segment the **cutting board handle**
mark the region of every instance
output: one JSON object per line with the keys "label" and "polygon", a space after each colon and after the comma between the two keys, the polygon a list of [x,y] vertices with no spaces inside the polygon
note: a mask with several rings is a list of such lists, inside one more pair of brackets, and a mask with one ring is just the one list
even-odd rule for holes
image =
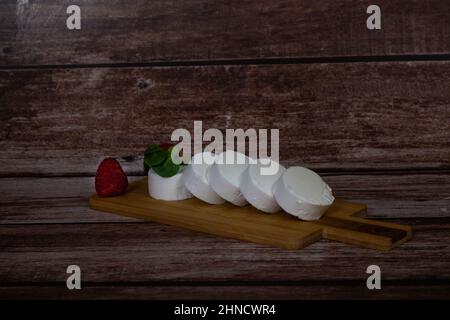
{"label": "cutting board handle", "polygon": [[326,216],[314,223],[323,226],[323,237],[327,239],[339,241],[346,243],[369,248],[387,251],[403,243],[411,238],[412,234],[412,228],[408,226],[373,220],[350,216],[344,217],[328,217]]}

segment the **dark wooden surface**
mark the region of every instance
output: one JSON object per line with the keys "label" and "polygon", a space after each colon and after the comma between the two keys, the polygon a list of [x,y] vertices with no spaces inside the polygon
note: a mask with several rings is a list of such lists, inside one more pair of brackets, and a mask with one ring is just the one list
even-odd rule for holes
{"label": "dark wooden surface", "polygon": [[[414,237],[410,242],[388,253],[358,248],[324,240],[298,251],[286,251],[192,232],[158,224],[137,221],[88,209],[86,200],[93,188],[93,177],[37,178],[0,178],[2,195],[0,230],[1,257],[0,262],[0,297],[53,297],[66,298],[121,297],[136,298],[140,297],[191,298],[221,297],[226,298],[355,298],[359,296],[364,298],[401,297],[416,298],[443,297],[450,286],[450,255],[450,237],[449,174],[399,174],[395,175],[338,175],[325,177],[338,195],[369,204],[368,217],[380,217],[401,223],[411,224],[414,228]],[[76,262],[82,267],[86,290],[82,293],[64,292],[65,267]],[[366,266],[377,263],[383,270],[383,294],[365,291]],[[188,293],[192,287],[200,288],[192,297]],[[115,293],[105,293],[110,287]],[[269,294],[272,289],[277,289],[277,293]]]}
{"label": "dark wooden surface", "polygon": [[[357,300],[366,299],[414,299],[436,299],[436,297],[447,297],[450,286],[447,282],[439,281],[435,283],[417,284],[405,284],[396,282],[384,281],[382,291],[369,291],[365,286],[361,286],[361,281],[314,282],[308,283],[302,281],[300,285],[292,282],[281,284],[272,284],[250,283],[234,284],[194,283],[190,284],[178,283],[165,284],[155,283],[134,283],[114,285],[103,284],[99,286],[88,284],[84,286],[82,290],[70,291],[57,284],[53,286],[43,284],[39,286],[39,298],[44,299],[93,299],[97,300],[118,299],[124,300],[139,299],[172,299],[176,297],[183,297],[187,299],[262,299],[278,299],[299,300],[312,299],[316,300],[329,299]],[[13,285],[6,290],[0,292],[0,298],[29,299],[37,299],[36,287],[30,286],[17,287]]]}
{"label": "dark wooden surface", "polygon": [[[149,141],[167,141],[175,128],[186,128],[193,131],[193,120],[203,120],[203,128],[280,128],[280,158],[286,164],[303,164],[315,169],[398,169],[421,168],[450,169],[450,151],[448,147],[450,127],[449,88],[450,70],[450,62],[391,63],[224,66],[145,68],[103,68],[0,71],[0,101],[3,111],[0,116],[1,130],[0,175],[30,175],[93,174],[100,159],[105,156],[141,156]],[[142,170],[142,158],[129,157],[125,164],[129,173],[139,174]]]}
{"label": "dark wooden surface", "polygon": [[[77,1],[82,9],[82,31],[68,32],[65,27],[66,6],[57,1],[5,1],[0,2],[0,298],[120,298],[124,299],[227,298],[331,299],[450,298],[450,35],[450,11],[447,1],[377,1],[382,10],[382,31],[368,31],[365,27],[367,1],[208,1],[204,0],[156,1]],[[368,217],[413,225],[413,240],[387,254],[324,240],[300,251],[284,251],[97,212],[87,207],[87,198],[93,191],[93,177],[97,164],[104,156],[117,156],[132,181],[142,174],[142,152],[150,142],[166,142],[175,128],[192,129],[193,120],[203,120],[205,128],[280,128],[281,160],[285,165],[300,164],[318,170],[340,198],[368,204]],[[65,288],[66,269],[71,263],[81,266],[83,291],[70,291]],[[382,291],[366,290],[366,267],[377,263],[382,269]]]}
{"label": "dark wooden surface", "polygon": [[275,1],[269,0],[234,0],[230,1],[216,0],[165,0],[151,1],[141,0],[130,2],[125,0],[101,1],[83,0],[75,2],[82,8],[82,31],[68,33],[65,25],[67,4],[62,6],[59,0],[27,1],[17,1],[8,0],[0,2],[0,40],[0,65],[17,65],[152,62],[156,61],[276,58],[286,58],[428,54],[448,54],[450,50],[450,13],[447,0],[422,0],[378,0],[376,4],[382,8],[382,30],[373,33],[366,28],[366,9],[372,2],[365,0],[317,0],[313,2],[290,0]]}
{"label": "dark wooden surface", "polygon": [[[450,173],[428,174],[391,174],[367,174],[324,175],[324,179],[331,185],[336,196],[355,202],[368,204],[367,217],[383,219],[443,218],[450,216]],[[129,222],[137,220],[95,211],[87,208],[88,204],[86,200],[94,191],[94,177],[42,177],[20,178],[0,178],[0,194],[2,195],[0,203],[0,224],[19,224],[56,223],[60,224],[71,223]],[[131,176],[130,182],[140,178]]]}

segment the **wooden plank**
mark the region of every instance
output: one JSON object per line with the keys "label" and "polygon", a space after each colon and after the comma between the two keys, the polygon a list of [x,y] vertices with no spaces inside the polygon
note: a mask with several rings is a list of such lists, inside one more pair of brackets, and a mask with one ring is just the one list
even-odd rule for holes
{"label": "wooden plank", "polygon": [[382,30],[370,31],[366,26],[366,9],[371,3],[364,0],[351,1],[345,0],[334,1],[322,0],[306,2],[292,0],[274,1],[266,0],[254,1],[166,0],[152,1],[138,0],[131,4],[124,0],[104,1],[98,0],[78,1],[82,11],[82,26],[80,31],[69,31],[66,27],[66,9],[69,4],[53,0],[37,1],[2,1],[0,5],[0,65],[106,63],[131,63],[176,60],[264,58],[280,57],[284,58],[311,57],[395,55],[450,53],[450,35],[448,2],[441,0],[418,0],[376,1],[382,11]]}
{"label": "wooden plank", "polygon": [[[0,192],[1,196],[0,201],[0,224],[42,223],[46,224],[53,223],[70,223],[123,222],[132,222],[137,221],[134,219],[116,216],[92,210],[88,206],[88,198],[95,190],[93,177],[64,177],[62,178],[6,178],[0,179]],[[141,177],[128,177],[129,183]]]}
{"label": "wooden plank", "polygon": [[[332,188],[336,196],[355,202],[368,204],[367,217],[372,218],[392,219],[397,218],[434,218],[450,216],[450,174],[426,174],[366,175],[325,175],[325,179]],[[57,177],[52,178],[0,178],[0,224],[69,223],[120,222],[137,220],[95,211],[88,208],[88,198],[94,191],[94,179],[90,177]],[[141,177],[129,177],[130,182]]]}
{"label": "wooden plank", "polygon": [[111,197],[101,197],[95,194],[90,197],[89,202],[91,208],[98,210],[135,218],[152,221],[224,237],[242,240],[284,249],[302,249],[323,238],[330,239],[362,247],[386,251],[393,249],[408,240],[412,237],[412,231],[410,226],[369,220],[358,216],[365,212],[367,208],[364,204],[351,203],[337,198],[319,221],[304,222],[284,212],[266,214],[251,206],[238,207],[228,203],[217,205],[211,205],[194,198],[181,201],[164,201],[151,198],[148,194],[148,183],[146,177],[129,185],[127,192],[121,196]]}
{"label": "wooden plank", "polygon": [[302,250],[286,251],[197,233],[157,224],[137,223],[105,224],[1,225],[0,230],[0,284],[66,282],[66,267],[75,263],[81,267],[84,281],[101,283],[147,281],[276,281],[341,280],[355,279],[365,281],[367,266],[374,264],[380,266],[384,280],[406,280],[416,281],[425,279],[450,280],[450,225],[448,219],[438,219],[414,224],[414,238],[393,251],[382,252],[352,247],[337,242],[320,241]]}
{"label": "wooden plank", "polygon": [[93,174],[100,159],[106,156],[127,156],[123,162],[128,173],[142,173],[142,154],[149,143],[169,141],[173,129],[184,128],[193,131],[193,120],[203,120],[203,128],[244,128],[280,128],[280,159],[285,164],[302,164],[315,169],[327,170],[358,169],[450,168],[450,150],[447,145],[450,138],[450,122],[442,120],[450,117],[450,92],[446,79],[450,78],[450,62],[417,62],[413,63],[384,63],[236,66],[140,68],[101,68],[0,71],[0,146],[3,151],[0,155],[0,175],[38,175]]}
{"label": "wooden plank", "polygon": [[116,299],[127,300],[134,299],[175,299],[190,300],[205,299],[209,300],[216,299],[279,299],[300,300],[317,299],[354,299],[448,299],[450,290],[448,283],[427,285],[423,284],[402,285],[386,281],[382,281],[382,290],[368,290],[365,285],[365,281],[336,283],[331,281],[329,283],[289,285],[267,285],[263,283],[258,285],[208,285],[182,284],[173,283],[163,286],[156,284],[143,285],[139,286],[136,284],[103,286],[92,284],[82,284],[82,290],[67,290],[62,283],[54,286],[45,285],[35,286],[16,286],[0,287],[0,299],[50,299],[54,300],[65,299],[93,299],[97,300]]}

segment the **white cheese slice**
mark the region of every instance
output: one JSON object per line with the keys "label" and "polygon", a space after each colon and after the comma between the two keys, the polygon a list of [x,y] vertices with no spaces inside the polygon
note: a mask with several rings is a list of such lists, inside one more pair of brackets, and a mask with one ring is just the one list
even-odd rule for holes
{"label": "white cheese slice", "polygon": [[209,171],[208,180],[213,190],[222,198],[238,206],[244,206],[248,203],[240,191],[240,181],[241,175],[248,165],[251,159],[241,153],[228,150],[218,156]]}
{"label": "white cheese slice", "polygon": [[150,169],[148,173],[148,189],[149,195],[153,198],[161,200],[182,200],[194,197],[185,186],[183,180],[183,172],[180,172],[173,176],[168,178],[160,176]]}
{"label": "white cheese slice", "polygon": [[[285,168],[279,164],[271,160],[263,164],[259,159],[258,164],[250,164],[242,175],[241,180],[240,191],[248,202],[256,208],[264,212],[271,213],[277,212],[281,210],[274,197],[272,192],[272,188],[276,181],[278,180],[285,170]],[[262,168],[266,168],[269,166],[276,165],[277,171],[270,175],[262,175]]]}
{"label": "white cheese slice", "polygon": [[208,181],[208,176],[209,170],[214,161],[216,156],[209,152],[204,152],[202,153],[198,153],[192,157],[190,164],[186,168],[183,173],[183,179],[185,187],[196,197],[201,200],[210,204],[220,204],[225,203],[225,200],[218,195],[213,189],[210,185]]}
{"label": "white cheese slice", "polygon": [[303,220],[316,220],[320,218],[334,201],[331,188],[326,184],[318,174],[304,167],[291,167],[285,171],[278,181],[274,184],[273,191],[276,200],[281,207],[287,212]]}

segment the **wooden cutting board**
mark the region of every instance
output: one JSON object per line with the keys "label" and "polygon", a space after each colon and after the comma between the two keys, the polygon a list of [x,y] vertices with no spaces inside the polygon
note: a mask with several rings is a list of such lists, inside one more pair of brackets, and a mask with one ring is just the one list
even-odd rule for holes
{"label": "wooden cutting board", "polygon": [[359,217],[366,212],[366,206],[337,199],[320,220],[312,222],[302,221],[284,212],[269,214],[263,213],[251,206],[238,207],[228,203],[221,205],[211,205],[194,198],[180,201],[161,201],[149,197],[147,190],[147,178],[131,183],[126,194],[116,197],[103,198],[96,195],[91,196],[89,203],[91,208],[130,217],[152,221],[225,237],[233,238],[286,249],[299,249],[323,238],[374,249],[383,250],[389,250],[403,243],[412,237],[412,229],[408,226],[366,219]]}

